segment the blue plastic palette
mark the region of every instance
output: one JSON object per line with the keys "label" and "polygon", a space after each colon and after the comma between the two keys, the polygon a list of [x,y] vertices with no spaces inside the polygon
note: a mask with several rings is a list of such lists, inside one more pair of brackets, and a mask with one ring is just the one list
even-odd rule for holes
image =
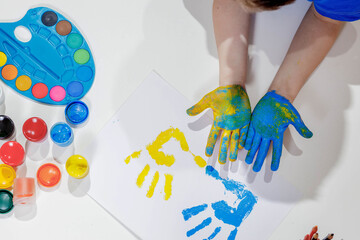
{"label": "blue plastic palette", "polygon": [[[82,98],[90,89],[94,80],[95,74],[95,67],[93,58],[88,45],[78,29],[72,23],[59,13],[51,9],[43,7],[30,9],[22,19],[13,23],[0,23],[0,77],[3,82],[19,93],[31,99],[44,103],[56,105],[65,105],[71,102]],[[15,35],[15,29],[19,27],[24,27],[28,29],[31,34],[31,39],[27,42]]]}

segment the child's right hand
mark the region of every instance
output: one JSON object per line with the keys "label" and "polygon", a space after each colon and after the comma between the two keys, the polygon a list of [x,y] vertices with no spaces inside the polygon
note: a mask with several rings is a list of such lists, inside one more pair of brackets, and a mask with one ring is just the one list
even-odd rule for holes
{"label": "child's right hand", "polygon": [[260,171],[266,156],[268,152],[271,140],[273,143],[273,154],[271,166],[271,171],[276,171],[279,166],[282,149],[283,139],[283,135],[289,124],[293,125],[301,136],[308,138],[312,137],[312,133],[305,125],[301,119],[300,115],[292,104],[285,98],[279,95],[274,91],[269,91],[256,105],[252,114],[251,121],[245,145],[245,148],[248,152],[245,162],[251,165],[257,151],[258,153],[253,168],[255,172]]}
{"label": "child's right hand", "polygon": [[209,136],[205,152],[207,156],[211,156],[218,136],[222,130],[219,158],[218,159],[221,164],[226,164],[227,152],[230,144],[230,154],[229,159],[233,161],[237,160],[238,149],[244,145],[251,115],[250,101],[246,92],[240,85],[231,85],[229,86],[219,87],[213,91],[207,94],[196,104],[187,110],[187,114],[191,116],[197,115],[209,107],[213,110],[214,120]]}

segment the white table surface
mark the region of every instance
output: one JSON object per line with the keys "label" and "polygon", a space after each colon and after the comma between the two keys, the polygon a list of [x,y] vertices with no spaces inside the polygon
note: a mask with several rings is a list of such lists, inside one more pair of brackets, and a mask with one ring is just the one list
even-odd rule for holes
{"label": "white table surface", "polygon": [[[212,2],[208,0],[185,0],[179,1],[157,0],[128,1],[122,0],[84,1],[56,0],[15,0],[1,2],[0,21],[13,21],[21,18],[30,7],[48,6],[64,14],[79,28],[86,37],[96,62],[96,78],[92,88],[85,98],[91,109],[90,120],[84,128],[77,129],[75,135],[75,153],[81,153],[116,111],[152,69],[156,71],[190,100],[194,102],[218,85],[218,62],[212,28],[211,11]],[[347,24],[338,40],[326,59],[311,77],[294,103],[314,135],[311,140],[302,139],[293,128],[287,133],[280,170],[274,174],[282,175],[304,193],[303,198],[273,234],[270,240],[300,239],[317,223],[322,234],[334,232],[337,239],[355,239],[358,234],[358,223],[360,195],[359,155],[360,107],[360,22]],[[59,190],[51,192],[38,191],[36,214],[26,216],[14,213],[10,218],[0,219],[1,239],[136,239],[127,229],[87,195],[76,193],[65,173]],[[254,16],[250,53],[250,66],[247,87],[252,106],[264,95],[286,52],[294,33],[309,5],[306,0],[298,0],[295,4],[274,12],[261,13]],[[18,131],[18,141],[24,144],[25,140],[20,130],[24,121],[31,116],[41,116],[50,126],[55,122],[64,121],[64,107],[52,107],[36,103],[21,96],[1,83],[5,90],[6,98],[6,113],[15,121]],[[19,169],[18,176],[34,176],[38,165],[51,160],[50,154],[48,159],[41,162],[27,161],[26,168]],[[285,199],[273,199],[277,201],[288,201]]]}

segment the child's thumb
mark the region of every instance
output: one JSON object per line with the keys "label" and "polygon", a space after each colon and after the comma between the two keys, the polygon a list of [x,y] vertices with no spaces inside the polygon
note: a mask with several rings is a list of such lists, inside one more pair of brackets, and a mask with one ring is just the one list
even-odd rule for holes
{"label": "child's thumb", "polygon": [[190,116],[194,116],[200,113],[209,107],[209,104],[206,96],[205,96],[197,103],[190,108],[186,110],[187,114]]}
{"label": "child's thumb", "polygon": [[297,117],[293,123],[292,123],[293,125],[296,129],[299,134],[305,138],[310,138],[314,135],[313,134],[307,127],[301,119],[299,116],[298,119]]}

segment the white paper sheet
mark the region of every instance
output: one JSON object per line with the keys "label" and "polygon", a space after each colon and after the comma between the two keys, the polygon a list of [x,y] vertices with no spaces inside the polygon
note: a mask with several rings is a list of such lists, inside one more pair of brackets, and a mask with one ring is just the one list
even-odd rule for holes
{"label": "white paper sheet", "polygon": [[[158,240],[181,239],[240,239],[251,240],[268,239],[272,233],[299,198],[299,193],[289,184],[276,175],[264,170],[255,175],[243,161],[246,152],[242,149],[238,161],[221,166],[215,161],[216,157],[209,159],[205,158],[204,151],[211,122],[207,115],[196,117],[188,117],[185,110],[192,105],[179,93],[165,82],[160,76],[153,72],[149,75],[108,123],[84,153],[91,163],[90,177],[91,181],[89,195],[93,198],[116,218],[142,239]],[[174,156],[164,160],[163,153]],[[205,159],[210,166],[205,167]],[[178,138],[174,138],[174,132]]]}

